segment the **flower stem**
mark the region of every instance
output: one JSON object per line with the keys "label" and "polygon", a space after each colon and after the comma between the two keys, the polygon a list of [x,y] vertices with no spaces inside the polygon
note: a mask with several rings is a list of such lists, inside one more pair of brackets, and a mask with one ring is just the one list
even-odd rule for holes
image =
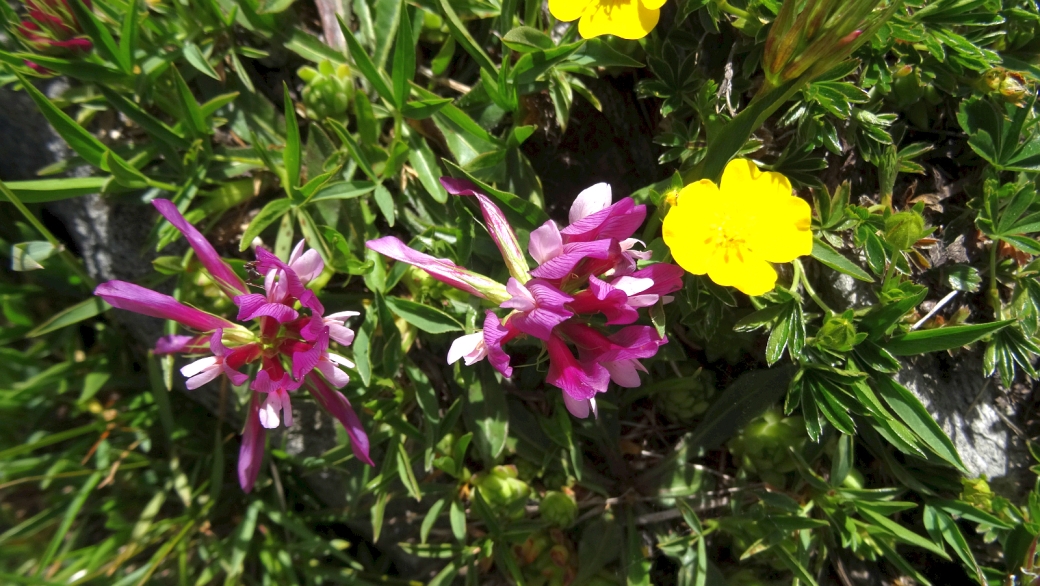
{"label": "flower stem", "polygon": [[822,300],[815,291],[808,279],[807,275],[802,269],[800,260],[794,259],[795,271],[800,274],[801,283],[809,297],[828,315],[832,315],[836,313],[825,303]]}
{"label": "flower stem", "polygon": [[726,0],[717,0],[716,4],[720,11],[726,12],[733,15],[746,20],[751,20],[751,14],[744,10],[733,6]]}
{"label": "flower stem", "polygon": [[88,275],[79,262],[64,246],[32,213],[8,187],[4,182],[0,179],[0,193],[17,208],[26,220],[57,250],[59,255],[79,278],[92,290],[96,285],[93,279]]}
{"label": "flower stem", "polygon": [[994,312],[995,318],[999,320],[1001,317],[1001,304],[998,286],[997,273],[997,254],[999,245],[997,240],[992,240],[989,253],[989,285],[986,296]]}

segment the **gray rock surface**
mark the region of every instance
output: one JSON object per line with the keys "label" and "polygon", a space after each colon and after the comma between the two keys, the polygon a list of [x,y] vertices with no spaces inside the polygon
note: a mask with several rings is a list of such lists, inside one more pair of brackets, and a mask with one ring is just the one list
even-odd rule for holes
{"label": "gray rock surface", "polygon": [[1016,415],[1010,408],[1001,406],[996,399],[1000,391],[994,381],[983,376],[982,360],[974,353],[959,351],[954,358],[943,360],[928,356],[909,362],[896,379],[919,398],[953,442],[968,470],[975,476],[983,475],[992,480],[995,488],[1018,493],[1024,482],[1028,485],[1028,466],[1031,460],[1025,445],[1004,420],[1014,421]]}

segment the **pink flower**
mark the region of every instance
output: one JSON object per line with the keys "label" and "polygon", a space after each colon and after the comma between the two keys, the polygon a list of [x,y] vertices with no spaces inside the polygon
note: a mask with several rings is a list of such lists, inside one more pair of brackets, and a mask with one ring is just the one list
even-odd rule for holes
{"label": "pink flower", "polygon": [[489,310],[486,312],[483,330],[483,335],[489,361],[495,369],[507,377],[512,377],[512,369],[510,365],[510,358],[502,346],[519,335],[520,331],[511,323],[503,324],[496,314]]}
{"label": "pink flower", "polygon": [[576,359],[567,345],[562,339],[556,336],[551,336],[546,345],[549,357],[549,367],[546,381],[562,389],[565,395],[577,401],[582,401],[594,398],[597,393],[606,392],[609,381],[609,372],[596,361],[580,361]]}
{"label": "pink flower", "polygon": [[611,206],[611,190],[609,185],[601,183],[587,189],[580,194],[572,206],[570,216],[570,225],[561,230],[565,243],[590,241],[608,238],[619,240],[628,239],[644,222],[646,215],[646,206],[637,204],[630,198],[624,198]]}
{"label": "pink flower", "polygon": [[[198,332],[194,335],[169,335],[157,341],[157,353],[203,353],[207,342],[211,354],[182,367],[188,389],[195,389],[225,374],[237,386],[250,380],[240,369],[263,356],[262,365],[249,387],[254,391],[247,417],[239,463],[239,481],[246,492],[253,488],[263,458],[264,429],[277,427],[283,419],[287,427],[293,424],[290,394],[305,385],[317,401],[345,425],[358,458],[372,464],[368,456],[368,441],[356,415],[342,395],[327,386],[343,387],[351,380],[342,367],[351,368],[355,365],[345,357],[329,351],[330,338],[346,346],[352,343],[355,334],[345,325],[348,318],[359,314],[347,311],[324,316],[324,306],[305,285],[323,272],[324,262],[316,250],[304,250],[303,240],[295,246],[287,263],[265,249],[258,249],[256,266],[264,276],[264,294],[248,292],[245,284],[209,243],[168,200],[156,200],[152,203],[169,222],[184,235],[197,257],[222,290],[239,306],[238,320],[258,320],[258,331],[253,331],[224,319],[181,303],[171,297],[128,283],[113,281],[99,285],[94,293],[115,307],[174,321]],[[302,315],[296,308],[297,303],[307,311]]]}
{"label": "pink flower", "polygon": [[574,313],[563,306],[574,300],[546,281],[539,279],[529,280],[526,286],[514,278],[510,278],[506,288],[512,296],[510,299],[500,304],[500,307],[518,310],[509,319],[510,323],[522,332],[543,340],[548,340],[551,332],[554,327],[571,317]]}
{"label": "pink flower", "polygon": [[526,282],[531,277],[528,273],[529,268],[515,234],[501,210],[491,202],[487,196],[477,190],[476,186],[467,180],[442,177],[440,182],[447,192],[453,195],[472,196],[477,199],[486,223],[486,228],[499,249],[511,275],[522,282]]}
{"label": "pink flower", "polygon": [[259,356],[260,350],[256,344],[250,344],[238,347],[234,351],[230,351],[222,344],[223,329],[217,328],[210,340],[210,349],[213,355],[196,361],[182,368],[180,373],[187,378],[186,386],[189,390],[193,390],[204,384],[213,380],[222,373],[226,374],[235,386],[241,385],[248,380],[249,376],[236,369]]}
{"label": "pink flower", "polygon": [[488,349],[484,339],[484,331],[479,331],[472,334],[465,335],[458,338],[452,343],[447,356],[447,360],[448,364],[453,364],[461,358],[468,367],[484,359],[488,354]]}
{"label": "pink flower", "polygon": [[412,249],[395,237],[389,236],[366,242],[366,247],[395,260],[415,266],[425,271],[435,279],[479,297],[498,302],[504,301],[510,297],[503,285],[487,277],[467,270],[446,259],[439,259]]}

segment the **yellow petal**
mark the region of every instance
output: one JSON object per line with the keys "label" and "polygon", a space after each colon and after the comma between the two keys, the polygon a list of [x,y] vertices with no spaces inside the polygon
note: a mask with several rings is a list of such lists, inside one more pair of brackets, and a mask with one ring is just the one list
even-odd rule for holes
{"label": "yellow petal", "polygon": [[666,0],[642,0],[642,5],[646,8],[650,10],[656,10],[661,8],[664,4]]}
{"label": "yellow petal", "polygon": [[606,34],[611,34],[623,38],[633,40],[645,37],[658,23],[660,11],[656,9],[648,9],[638,0],[594,0],[583,13],[579,26],[579,32],[583,38],[591,38]]}
{"label": "yellow petal", "polygon": [[708,276],[719,285],[735,287],[749,296],[761,295],[772,290],[778,277],[772,266],[759,256],[748,250],[734,247],[727,249],[719,249],[710,260],[708,270]]}
{"label": "yellow petal", "polygon": [[706,208],[719,200],[719,191],[715,184],[707,180],[702,180],[687,186],[680,192],[677,205],[671,208],[665,218],[662,228],[663,239],[669,247],[676,262],[686,270],[694,274],[703,274],[707,273],[708,261],[714,249],[708,245],[711,237],[709,223],[711,214],[706,213]]}
{"label": "yellow petal", "polygon": [[785,200],[764,207],[768,213],[758,216],[753,228],[749,230],[746,243],[749,248],[759,254],[767,261],[776,263],[791,262],[797,257],[811,254],[813,239],[811,229],[811,211],[808,203],[797,197],[789,196]]}
{"label": "yellow petal", "polygon": [[549,12],[557,19],[564,22],[569,22],[578,19],[594,0],[549,0]]}
{"label": "yellow petal", "polygon": [[752,161],[745,159],[734,159],[728,163],[724,171],[720,185],[723,196],[728,199],[739,199],[750,205],[755,200],[768,200],[791,196],[793,191],[790,181],[782,174],[774,172],[762,172]]}

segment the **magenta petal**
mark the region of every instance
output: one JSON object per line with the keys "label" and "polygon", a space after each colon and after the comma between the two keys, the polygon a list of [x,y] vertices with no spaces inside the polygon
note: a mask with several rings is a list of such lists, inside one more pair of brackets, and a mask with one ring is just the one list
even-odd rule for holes
{"label": "magenta petal", "polygon": [[173,320],[195,330],[207,332],[220,328],[230,328],[236,325],[227,320],[181,303],[174,298],[131,283],[115,280],[100,284],[93,293],[114,307],[153,317]]}
{"label": "magenta petal", "polygon": [[609,373],[604,367],[595,362],[579,362],[561,339],[552,335],[547,342],[547,349],[549,356],[549,367],[546,379],[549,383],[560,388],[572,398],[579,400],[585,400],[593,398],[597,393],[605,392],[609,383]]}
{"label": "magenta petal", "polygon": [[484,194],[477,190],[476,186],[468,181],[445,177],[440,179],[442,185],[450,194],[464,196],[472,196],[477,198],[489,233],[502,255],[511,275],[523,284],[530,278],[528,265],[514,231],[499,208]]}
{"label": "magenta petal", "polygon": [[650,326],[629,326],[608,337],[616,347],[599,358],[605,361],[613,361],[629,359],[648,358],[654,356],[657,352],[659,347],[668,341],[666,337],[659,336],[657,330]]}
{"label": "magenta petal", "polygon": [[293,269],[272,253],[262,248],[258,247],[256,251],[257,264],[257,268],[259,272],[266,275],[269,271],[279,269],[285,272],[285,278],[289,294],[298,299],[303,296],[305,289],[299,277]]}
{"label": "magenta petal", "polygon": [[510,318],[510,323],[522,332],[542,340],[548,340],[551,332],[554,327],[573,316],[572,312],[563,306],[572,301],[573,297],[567,295],[546,281],[539,279],[533,279],[527,283],[527,288],[535,300],[536,305],[533,310],[519,313]]}
{"label": "magenta petal", "polygon": [[499,303],[510,297],[503,285],[487,277],[460,267],[450,260],[437,258],[410,248],[396,237],[389,236],[366,242],[366,247],[395,260],[415,266],[427,272],[432,277],[449,285],[477,296]]}
{"label": "magenta petal", "polygon": [[610,257],[612,240],[597,240],[590,242],[581,242],[565,245],[561,254],[531,271],[532,276],[547,279],[561,279],[570,274],[581,261],[587,258],[606,259]]}
{"label": "magenta petal", "polygon": [[152,204],[176,229],[182,233],[203,265],[221,288],[230,298],[247,292],[246,285],[216,251],[210,242],[191,224],[183,217],[178,209],[171,201],[164,199],[154,199]]}
{"label": "magenta petal", "polygon": [[224,373],[236,387],[243,384],[250,378],[247,374],[239,372],[232,368],[225,362],[222,362],[221,367]]}
{"label": "magenta petal", "polygon": [[259,417],[259,400],[258,395],[253,393],[246,417],[246,423],[242,438],[242,443],[238,463],[238,475],[241,488],[246,492],[250,492],[253,488],[263,460],[266,431],[260,424]]}
{"label": "magenta petal", "polygon": [[646,216],[646,207],[642,205],[636,205],[631,198],[625,198],[611,206],[591,214],[561,230],[565,242],[583,242],[601,239],[609,239],[624,240],[631,236],[642,224]]}
{"label": "magenta petal", "polygon": [[654,285],[641,293],[648,294],[665,295],[682,289],[683,285],[683,277],[686,271],[681,267],[667,263],[658,263],[646,267],[631,274],[630,276],[636,278],[648,278],[654,280]]}
{"label": "magenta petal", "polygon": [[159,338],[153,351],[157,355],[173,354],[180,353],[191,354],[204,353],[207,347],[209,338],[205,336],[170,335]]}
{"label": "magenta petal", "polygon": [[251,307],[248,313],[243,306],[239,314],[238,319],[244,321],[255,319],[259,317],[270,317],[274,319],[279,323],[285,323],[295,320],[299,315],[296,310],[282,303],[264,303],[256,307]]}
{"label": "magenta petal", "polygon": [[496,314],[488,309],[483,326],[483,333],[488,359],[495,369],[507,378],[512,376],[512,369],[510,365],[510,356],[502,349],[503,345],[518,335],[519,331],[512,327],[512,323],[504,326]]}
{"label": "magenta petal", "polygon": [[351,440],[351,448],[356,458],[371,466],[375,466],[369,455],[370,447],[368,437],[361,424],[360,420],[347,399],[343,394],[330,388],[321,378],[313,374],[307,375],[307,389],[321,407],[338,420],[343,426]]}
{"label": "magenta petal", "polygon": [[607,317],[607,325],[628,324],[635,322],[639,316],[637,310],[629,305],[629,299],[626,293],[591,275],[589,281],[589,289],[578,293],[569,307],[576,313],[583,314],[601,313]]}
{"label": "magenta petal", "polygon": [[316,366],[324,353],[327,351],[329,343],[329,331],[326,327],[308,350],[293,353],[292,364],[293,378],[300,380]]}

